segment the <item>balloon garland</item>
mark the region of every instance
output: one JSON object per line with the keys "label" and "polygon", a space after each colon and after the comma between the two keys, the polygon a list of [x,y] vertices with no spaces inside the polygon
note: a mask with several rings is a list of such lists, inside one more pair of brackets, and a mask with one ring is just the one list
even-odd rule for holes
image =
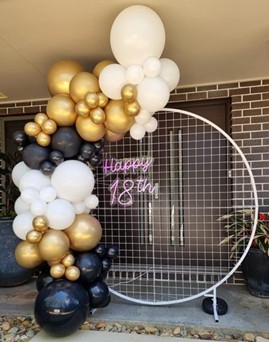
{"label": "balloon garland", "polygon": [[118,255],[117,246],[105,246],[101,244],[102,228],[97,218],[91,215],[91,210],[98,206],[98,198],[93,192],[95,183],[94,170],[101,162],[104,141],[114,142],[122,139],[127,132],[136,140],[142,139],[147,132],[154,132],[159,124],[153,114],[164,107],[168,101],[170,93],[177,85],[179,80],[179,69],[173,61],[167,58],[160,58],[165,45],[165,31],[160,18],[155,12],[146,6],[136,5],[127,8],[118,15],[111,28],[110,39],[112,51],[118,63],[108,60],[103,60],[96,65],[91,73],[86,71],[79,63],[71,60],[62,60],[54,64],[49,70],[47,83],[51,97],[48,101],[45,113],[37,113],[33,121],[26,123],[23,132],[15,132],[13,137],[22,156],[22,161],[15,166],[12,172],[13,181],[20,191],[20,195],[15,204],[16,216],[13,223],[13,231],[21,240],[15,251],[16,261],[23,267],[41,269],[37,282],[38,295],[35,304],[35,317],[40,326],[49,333],[55,336],[66,336],[77,330],[86,318],[89,310],[107,306],[111,298],[105,279],[113,261]]}

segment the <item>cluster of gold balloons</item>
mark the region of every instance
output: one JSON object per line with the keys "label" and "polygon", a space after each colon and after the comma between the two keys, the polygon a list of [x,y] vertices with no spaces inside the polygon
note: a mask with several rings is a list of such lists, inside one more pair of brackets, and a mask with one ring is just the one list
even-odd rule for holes
{"label": "cluster of gold balloons", "polygon": [[80,271],[78,267],[74,265],[75,261],[75,258],[71,251],[88,251],[96,247],[96,245],[100,242],[102,235],[102,229],[99,221],[94,217],[87,214],[77,214],[71,226],[64,230],[50,229],[47,220],[45,216],[36,216],[33,220],[33,225],[34,229],[28,232],[26,236],[26,240],[21,241],[17,246],[15,252],[15,257],[19,265],[26,268],[34,268],[46,261],[50,267],[50,273],[53,278],[61,278],[65,276],[68,280],[74,281],[78,279],[80,275]]}
{"label": "cluster of gold balloons", "polygon": [[35,137],[38,144],[42,146],[47,146],[51,143],[51,139],[50,135],[54,134],[56,132],[57,128],[57,124],[53,119],[48,117],[49,116],[44,113],[37,113],[35,116],[34,121],[27,122],[24,127],[24,130],[27,135]]}

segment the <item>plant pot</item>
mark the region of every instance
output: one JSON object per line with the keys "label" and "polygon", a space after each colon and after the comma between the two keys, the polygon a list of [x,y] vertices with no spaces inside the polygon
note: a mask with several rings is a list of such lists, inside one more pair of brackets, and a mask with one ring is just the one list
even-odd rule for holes
{"label": "plant pot", "polygon": [[8,287],[20,285],[28,281],[32,277],[34,270],[24,268],[18,265],[15,258],[15,249],[17,245],[21,240],[14,234],[12,227],[13,220],[0,220],[0,274],[0,287]]}
{"label": "plant pot", "polygon": [[244,277],[246,281],[246,285],[249,291],[253,296],[265,298],[269,298],[269,257],[264,253],[260,250],[256,248],[250,248],[250,249],[242,263],[242,270]]}

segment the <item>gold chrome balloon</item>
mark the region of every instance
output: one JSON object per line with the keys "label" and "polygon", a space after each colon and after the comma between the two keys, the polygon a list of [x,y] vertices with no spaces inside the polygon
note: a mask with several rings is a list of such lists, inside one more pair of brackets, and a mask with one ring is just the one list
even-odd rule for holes
{"label": "gold chrome balloon", "polygon": [[109,99],[104,93],[100,92],[98,92],[97,95],[99,99],[99,101],[98,106],[102,108],[103,108],[108,104],[109,100]]}
{"label": "gold chrome balloon", "polygon": [[102,236],[102,230],[100,222],[94,217],[87,214],[78,214],[75,219],[71,226],[64,230],[68,237],[70,241],[71,250],[72,249],[75,251],[87,251],[93,249],[99,242]]}
{"label": "gold chrome balloon", "polygon": [[137,90],[135,85],[129,84],[127,84],[122,87],[121,92],[122,99],[125,101],[132,101],[136,99],[137,95]]}
{"label": "gold chrome balloon", "polygon": [[44,147],[49,145],[51,141],[51,137],[47,134],[43,132],[40,132],[36,137],[36,141],[39,145]]}
{"label": "gold chrome balloon", "polygon": [[131,116],[135,116],[139,113],[141,109],[140,105],[137,100],[135,100],[131,102],[125,102],[124,107],[124,111],[126,115]]}
{"label": "gold chrome balloon", "polygon": [[97,107],[99,103],[99,98],[96,92],[91,92],[87,93],[85,97],[85,101],[86,101],[89,107],[90,108],[92,109]]}
{"label": "gold chrome balloon", "polygon": [[34,121],[41,127],[43,124],[48,118],[48,116],[44,113],[37,113],[34,118]]}
{"label": "gold chrome balloon", "polygon": [[90,113],[90,109],[86,101],[83,100],[78,102],[77,103],[75,106],[75,110],[77,114],[82,116],[85,117],[89,115]]}
{"label": "gold chrome balloon", "polygon": [[32,244],[26,241],[20,241],[16,247],[15,252],[15,257],[18,264],[23,267],[28,268],[34,268],[40,265],[44,261],[41,257],[38,250],[37,244]]}
{"label": "gold chrome balloon", "polygon": [[84,68],[78,63],[74,61],[70,60],[61,60],[53,65],[50,69],[48,73],[47,81],[48,85],[48,88],[51,95],[60,94],[69,94],[69,85],[72,78],[78,73],[84,70]]}
{"label": "gold chrome balloon", "polygon": [[131,116],[127,116],[124,111],[124,101],[122,100],[111,100],[108,104],[105,109],[106,117],[105,125],[107,129],[115,133],[120,134],[126,133],[130,129],[134,122],[134,118]]}
{"label": "gold chrome balloon", "polygon": [[56,279],[62,278],[65,274],[65,267],[64,265],[59,263],[60,264],[55,264],[51,266],[50,271],[51,278],[52,277]]}
{"label": "gold chrome balloon", "polygon": [[105,67],[111,64],[112,64],[116,63],[110,60],[104,60],[102,61],[101,61],[97,64],[96,65],[93,70],[93,74],[98,78],[99,78],[100,74]]}
{"label": "gold chrome balloon", "polygon": [[28,232],[26,236],[26,241],[32,244],[35,244],[40,242],[42,238],[42,233],[37,231],[38,230],[32,230]]}
{"label": "gold chrome balloon", "polygon": [[100,140],[104,136],[105,132],[105,128],[103,124],[98,125],[93,122],[90,117],[86,117],[78,116],[78,117],[76,121],[76,129],[81,138],[85,140],[90,142],[94,142]]}
{"label": "gold chrome balloon", "polygon": [[25,133],[29,136],[35,136],[41,132],[41,128],[38,123],[32,122],[27,122],[24,127],[24,129]]}
{"label": "gold chrome balloon", "polygon": [[50,135],[55,133],[57,129],[57,125],[55,121],[51,119],[49,119],[43,122],[45,123],[42,124],[42,128],[43,132]]}
{"label": "gold chrome balloon", "polygon": [[43,232],[47,230],[48,228],[48,221],[46,217],[42,215],[38,216],[36,216],[33,220],[33,225],[34,229],[40,232]]}
{"label": "gold chrome balloon", "polygon": [[73,254],[68,254],[61,260],[63,261],[61,261],[64,266],[67,267],[72,266],[75,262],[75,258]]}
{"label": "gold chrome balloon", "polygon": [[47,230],[49,231],[45,232],[38,246],[39,253],[42,258],[43,259],[47,261],[53,261],[58,260],[63,258],[69,250],[70,244],[69,240],[67,236],[63,231],[57,230]]}
{"label": "gold chrome balloon", "polygon": [[53,96],[48,102],[47,107],[47,113],[50,119],[54,120],[58,126],[72,126],[75,122],[77,117],[77,113],[75,111],[75,104],[71,98],[67,95],[63,94]]}
{"label": "gold chrome balloon", "polygon": [[76,102],[80,101],[84,99],[87,93],[92,92],[99,92],[100,90],[98,79],[92,74],[87,72],[80,72],[72,78],[69,89],[71,98]]}
{"label": "gold chrome balloon", "polygon": [[104,139],[111,142],[115,142],[120,140],[124,137],[125,133],[121,134],[114,133],[108,130],[107,129],[104,137]]}
{"label": "gold chrome balloon", "polygon": [[65,275],[66,278],[71,281],[76,281],[80,276],[80,271],[78,267],[74,266],[70,266],[66,268]]}
{"label": "gold chrome balloon", "polygon": [[105,122],[105,113],[103,109],[99,107],[92,109],[90,113],[90,117],[94,123],[99,125],[100,124],[101,124]]}

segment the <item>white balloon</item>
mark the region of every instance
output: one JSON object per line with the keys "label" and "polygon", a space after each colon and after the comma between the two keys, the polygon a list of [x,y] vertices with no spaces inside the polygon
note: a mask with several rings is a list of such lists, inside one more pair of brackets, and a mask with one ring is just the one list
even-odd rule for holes
{"label": "white balloon", "polygon": [[32,170],[22,161],[17,164],[16,164],[12,170],[12,179],[14,183],[18,188],[21,178],[27,171]]}
{"label": "white balloon", "polygon": [[146,6],[140,5],[135,5],[127,8],[120,12],[113,23],[110,34],[110,45],[115,58],[121,65],[128,66],[132,64],[138,64],[143,65],[146,59],[152,56],[159,58],[163,51],[165,44],[165,31],[164,26],[159,16],[153,10]]}
{"label": "white balloon", "polygon": [[152,77],[156,77],[160,73],[161,65],[159,58],[153,57],[151,57],[147,59],[143,65],[143,68],[145,76]]}
{"label": "white balloon", "polygon": [[76,202],[78,203],[74,203],[73,206],[75,213],[76,214],[80,214],[84,213],[86,207],[84,202]]}
{"label": "white balloon", "polygon": [[13,230],[16,236],[23,240],[26,240],[26,236],[28,232],[34,229],[32,222],[33,222],[34,216],[28,211],[27,211],[18,215],[14,218],[13,225]]}
{"label": "white balloon", "polygon": [[135,116],[135,120],[137,124],[143,125],[151,119],[152,115],[151,113],[142,108],[139,113],[139,114]]}
{"label": "white balloon", "polygon": [[31,212],[34,216],[45,215],[45,214],[47,210],[47,203],[44,201],[40,199],[36,199],[31,205],[30,210]]}
{"label": "white balloon", "polygon": [[39,192],[36,188],[30,187],[29,187],[22,190],[21,195],[21,199],[22,197],[23,201],[29,204],[30,204],[34,201],[39,198]]}
{"label": "white balloon", "polygon": [[126,79],[128,83],[135,85],[139,83],[143,80],[144,76],[144,72],[142,67],[141,65],[133,64],[129,66],[126,71]]}
{"label": "white balloon", "polygon": [[71,203],[63,199],[56,199],[48,204],[47,209],[45,216],[47,217],[49,225],[50,228],[58,230],[61,230],[65,229],[70,226],[73,222],[75,218],[75,214],[73,206]]}
{"label": "white balloon", "polygon": [[67,200],[71,202],[81,202],[91,194],[94,187],[94,177],[92,171],[83,163],[79,161],[75,160],[69,160],[62,163],[56,168],[51,177],[51,184],[55,189],[59,198]]}
{"label": "white balloon", "polygon": [[22,176],[20,181],[19,184],[19,188],[21,192],[25,189],[29,187],[35,188],[35,189],[39,190],[45,186],[50,185],[50,177],[45,175],[39,170],[33,170],[31,169]]}
{"label": "white balloon", "polygon": [[99,85],[102,91],[105,95],[111,99],[121,99],[121,90],[124,85],[127,84],[126,75],[126,69],[124,66],[117,64],[111,64],[107,66],[101,71],[99,78]]}
{"label": "white balloon", "polygon": [[86,207],[90,209],[93,209],[97,207],[99,203],[99,198],[95,195],[91,195],[87,198],[86,198],[84,202]]}
{"label": "white balloon", "polygon": [[174,90],[177,86],[179,82],[180,76],[180,72],[178,67],[176,63],[170,59],[168,58],[161,58],[160,61],[161,64],[161,68],[159,76],[160,77],[166,82],[168,86],[170,91]]}
{"label": "white balloon", "polygon": [[50,202],[56,199],[57,193],[54,187],[50,186],[44,186],[40,191],[40,199],[41,199],[46,202]]}
{"label": "white balloon", "polygon": [[141,140],[145,135],[145,128],[141,125],[137,123],[136,123],[134,124],[133,124],[130,130],[130,135],[133,139],[137,140]]}
{"label": "white balloon", "polygon": [[144,124],[144,129],[145,127],[146,132],[150,133],[154,132],[157,128],[158,126],[158,122],[156,118],[155,117],[151,117],[151,118],[148,122]]}
{"label": "white balloon", "polygon": [[137,85],[137,100],[142,108],[150,112],[155,112],[165,107],[169,99],[170,95],[169,89],[166,83],[159,77],[145,77],[142,82]]}
{"label": "white balloon", "polygon": [[30,209],[30,204],[26,203],[22,198],[21,196],[19,197],[18,197],[14,204],[14,209],[17,214],[21,214],[22,212],[29,211]]}

